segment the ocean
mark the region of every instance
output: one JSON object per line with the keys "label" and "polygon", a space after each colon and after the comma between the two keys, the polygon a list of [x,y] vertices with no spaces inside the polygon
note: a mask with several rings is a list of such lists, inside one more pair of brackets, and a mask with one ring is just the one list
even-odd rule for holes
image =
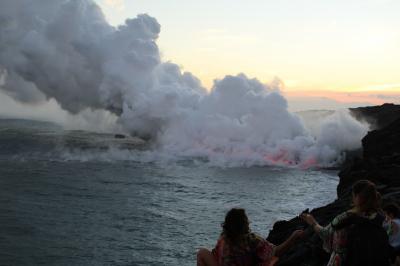
{"label": "ocean", "polygon": [[335,200],[338,181],[337,172],[332,170],[287,168],[270,166],[236,167],[217,167],[198,158],[175,161],[161,161],[149,158],[148,145],[132,138],[115,139],[114,135],[64,129],[52,123],[13,119],[0,119],[0,265],[195,265],[196,251],[199,247],[213,248],[218,237],[225,214],[231,207],[244,207],[248,213],[252,231],[266,237],[274,222],[296,216],[304,209],[317,207]]}

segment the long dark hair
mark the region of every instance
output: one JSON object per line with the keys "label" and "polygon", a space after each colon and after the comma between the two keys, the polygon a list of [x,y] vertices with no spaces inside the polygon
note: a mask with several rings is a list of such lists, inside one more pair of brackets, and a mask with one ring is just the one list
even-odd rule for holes
{"label": "long dark hair", "polygon": [[238,208],[233,208],[226,214],[224,223],[222,223],[223,232],[222,233],[226,238],[229,241],[234,244],[235,244],[240,241],[242,237],[250,232],[248,218],[244,209]]}
{"label": "long dark hair", "polygon": [[387,213],[395,218],[400,218],[400,208],[396,203],[392,202],[387,204],[381,209]]}
{"label": "long dark hair", "polygon": [[381,201],[381,197],[379,193],[377,192],[376,185],[370,181],[366,180],[360,180],[353,184],[352,189],[354,196],[358,196],[360,200],[360,204],[359,205],[360,211],[367,213],[372,213],[378,211],[380,206]]}

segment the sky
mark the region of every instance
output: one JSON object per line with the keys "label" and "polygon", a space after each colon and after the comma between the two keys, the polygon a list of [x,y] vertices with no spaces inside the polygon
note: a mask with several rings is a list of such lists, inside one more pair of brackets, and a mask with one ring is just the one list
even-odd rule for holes
{"label": "sky", "polygon": [[292,103],[302,110],[310,104],[316,108],[325,107],[377,104],[385,102],[400,102],[400,15],[400,1],[396,0],[255,0],[248,1],[235,0],[96,0],[103,10],[109,22],[116,26],[123,23],[125,19],[141,13],[146,13],[156,18],[162,27],[158,42],[164,61],[171,61],[180,65],[183,70],[191,72],[197,76],[207,88],[211,88],[214,79],[219,79],[228,74],[244,73],[249,76],[267,82],[278,76],[285,84],[284,93]]}

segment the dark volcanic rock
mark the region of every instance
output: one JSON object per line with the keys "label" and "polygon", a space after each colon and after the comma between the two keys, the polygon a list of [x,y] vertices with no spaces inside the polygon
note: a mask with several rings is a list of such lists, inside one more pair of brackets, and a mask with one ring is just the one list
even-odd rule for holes
{"label": "dark volcanic rock", "polygon": [[380,106],[363,107],[353,108],[349,108],[350,112],[355,118],[359,120],[368,122],[372,127],[371,129],[379,129],[385,127],[390,124],[394,121],[400,118],[400,105],[396,105],[391,103],[386,103]]}
{"label": "dark volcanic rock", "polygon": [[[312,210],[311,213],[321,225],[326,225],[338,214],[350,208],[351,198],[351,187],[354,182],[363,179],[367,179],[372,181],[377,184],[378,190],[382,196],[383,203],[391,201],[400,203],[400,107],[395,105],[387,104],[375,107],[355,108],[361,115],[362,111],[364,120],[367,114],[374,119],[375,125],[384,125],[383,128],[369,132],[362,140],[363,152],[360,157],[355,156],[344,163],[339,174],[340,180],[337,189],[337,198],[334,202],[323,207]],[[329,258],[329,254],[323,251],[321,241],[317,235],[304,223],[297,216],[289,221],[278,221],[273,227],[267,239],[273,243],[278,244],[282,243],[294,230],[301,228],[306,229],[306,236],[280,259],[278,265],[293,266],[325,266]],[[389,117],[384,115],[389,113]]]}
{"label": "dark volcanic rock", "polygon": [[338,188],[338,198],[356,181],[362,179],[367,179],[372,181],[383,188],[388,187],[400,187],[400,118],[399,118],[381,130],[375,130],[368,133],[362,140],[363,148],[363,157],[354,159],[344,167],[339,173],[340,181]]}
{"label": "dark volcanic rock", "polygon": [[362,142],[363,144],[364,158],[379,159],[381,158],[384,159],[388,156],[399,154],[400,150],[400,119],[397,119],[386,127],[381,130],[376,130],[369,132],[367,136],[363,138]]}

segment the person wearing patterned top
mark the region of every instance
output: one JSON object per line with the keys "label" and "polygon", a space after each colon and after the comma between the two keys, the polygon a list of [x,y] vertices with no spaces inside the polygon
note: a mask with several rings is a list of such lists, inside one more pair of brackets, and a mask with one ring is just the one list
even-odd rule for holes
{"label": "person wearing patterned top", "polygon": [[303,231],[299,230],[294,231],[290,237],[283,243],[277,246],[271,243],[254,233],[250,232],[248,219],[244,209],[234,208],[229,211],[225,217],[225,221],[222,225],[223,230],[214,249],[211,251],[203,248],[198,251],[197,256],[197,266],[272,266],[277,259],[277,256],[281,255],[286,250],[303,234]]}
{"label": "person wearing patterned top", "polygon": [[330,259],[327,266],[342,266],[346,258],[348,238],[348,227],[341,227],[340,225],[346,222],[347,219],[354,216],[366,218],[370,220],[379,220],[381,214],[379,214],[380,196],[376,189],[375,183],[365,180],[360,180],[354,184],[352,188],[353,194],[353,208],[338,215],[328,225],[324,227],[320,225],[311,214],[304,213],[299,216],[308,224],[311,225],[313,229],[323,241],[323,247],[327,252],[331,253]]}

